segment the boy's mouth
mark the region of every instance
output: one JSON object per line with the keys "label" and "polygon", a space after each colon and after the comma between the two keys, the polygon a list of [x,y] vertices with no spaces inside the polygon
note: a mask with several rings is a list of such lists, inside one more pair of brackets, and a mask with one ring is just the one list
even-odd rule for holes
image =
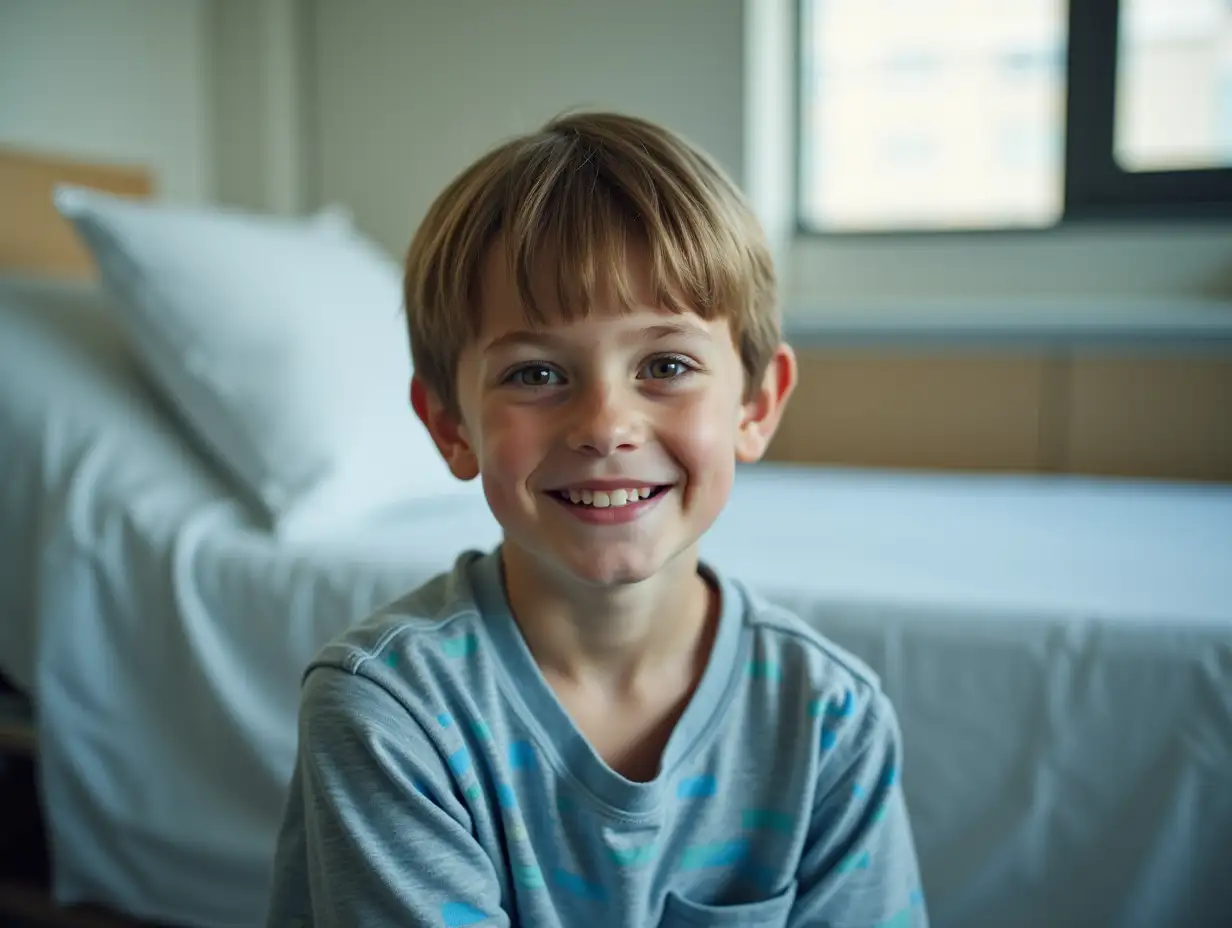
{"label": "boy's mouth", "polygon": [[550,495],[567,504],[595,509],[620,508],[645,500],[653,498],[668,489],[670,485],[650,485],[607,490],[567,489],[548,491]]}

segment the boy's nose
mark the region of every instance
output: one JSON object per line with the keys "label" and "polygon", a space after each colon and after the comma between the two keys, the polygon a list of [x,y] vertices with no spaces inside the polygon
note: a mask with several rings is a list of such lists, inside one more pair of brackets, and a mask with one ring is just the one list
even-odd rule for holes
{"label": "boy's nose", "polygon": [[580,398],[571,412],[567,438],[571,450],[596,456],[608,456],[623,450],[634,450],[644,442],[644,422],[635,404],[625,400],[615,391],[608,389],[593,389]]}

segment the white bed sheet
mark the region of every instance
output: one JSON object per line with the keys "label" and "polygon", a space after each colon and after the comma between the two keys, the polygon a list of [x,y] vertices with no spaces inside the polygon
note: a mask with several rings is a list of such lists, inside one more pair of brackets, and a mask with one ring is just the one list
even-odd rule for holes
{"label": "white bed sheet", "polygon": [[[1225,874],[1232,847],[1232,489],[1054,478],[917,475],[759,467],[740,473],[732,502],[705,543],[706,556],[797,611],[877,668],[900,711],[907,755],[904,774],[935,924],[942,926],[1226,925],[1232,921],[1232,895]],[[479,496],[416,506],[324,544],[289,546],[258,530],[155,406],[115,333],[85,293],[0,287],[0,545],[0,669],[35,696],[41,735],[42,779],[58,898],[102,902],[145,918],[204,928],[258,925],[294,742],[298,676],[310,656],[341,628],[443,568],[462,547],[490,547],[498,533]]]}

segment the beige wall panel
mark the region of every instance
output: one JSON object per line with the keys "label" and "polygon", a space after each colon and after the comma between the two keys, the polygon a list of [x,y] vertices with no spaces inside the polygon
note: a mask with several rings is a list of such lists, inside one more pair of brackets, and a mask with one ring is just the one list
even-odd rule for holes
{"label": "beige wall panel", "polygon": [[901,354],[834,349],[800,352],[800,380],[769,457],[777,460],[871,466],[1008,470],[1036,470],[1041,468],[1041,405],[1048,362],[1042,357],[1014,354],[997,355]]}
{"label": "beige wall panel", "polygon": [[1067,468],[1076,472],[1132,476],[1160,476],[1181,479],[1232,481],[1232,357],[1095,357],[1074,359],[1070,370],[1068,427],[1065,444]]}

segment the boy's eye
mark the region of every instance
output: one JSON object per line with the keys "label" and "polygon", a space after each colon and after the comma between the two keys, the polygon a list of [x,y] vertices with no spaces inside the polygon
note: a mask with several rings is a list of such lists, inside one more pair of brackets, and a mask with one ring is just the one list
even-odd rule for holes
{"label": "boy's eye", "polygon": [[522,386],[540,387],[557,385],[561,379],[559,373],[551,368],[544,365],[527,365],[512,372],[508,380]]}
{"label": "boy's eye", "polygon": [[684,376],[693,370],[692,366],[682,358],[668,356],[654,359],[647,364],[645,369],[650,379],[665,380],[677,379]]}

